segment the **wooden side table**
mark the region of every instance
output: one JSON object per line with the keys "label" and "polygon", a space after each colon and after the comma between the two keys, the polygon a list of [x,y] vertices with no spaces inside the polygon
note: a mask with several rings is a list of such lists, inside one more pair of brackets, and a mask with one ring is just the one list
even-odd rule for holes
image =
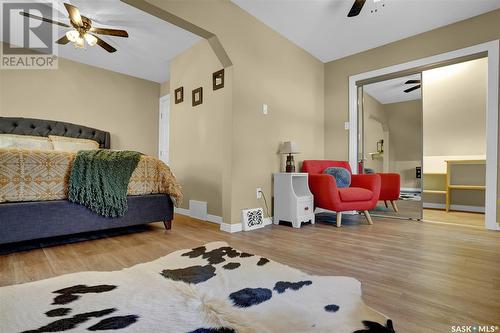
{"label": "wooden side table", "polygon": [[308,182],[308,173],[274,173],[274,223],[278,225],[280,221],[291,222],[294,228],[299,228],[303,222],[308,222],[315,223],[314,206],[314,199],[312,194],[309,189]]}

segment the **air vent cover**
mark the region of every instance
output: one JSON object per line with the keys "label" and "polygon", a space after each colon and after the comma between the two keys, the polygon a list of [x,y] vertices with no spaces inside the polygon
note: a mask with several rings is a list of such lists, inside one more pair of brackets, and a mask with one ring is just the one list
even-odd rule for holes
{"label": "air vent cover", "polygon": [[264,221],[263,212],[262,208],[255,208],[251,209],[243,209],[242,212],[242,217],[241,219],[244,231],[248,231],[260,228],[264,226]]}

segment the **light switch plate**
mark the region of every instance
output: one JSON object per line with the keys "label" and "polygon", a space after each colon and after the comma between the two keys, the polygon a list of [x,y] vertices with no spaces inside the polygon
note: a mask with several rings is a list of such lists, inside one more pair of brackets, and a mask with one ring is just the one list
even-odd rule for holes
{"label": "light switch plate", "polygon": [[350,123],[349,122],[345,122],[344,125],[345,130],[349,130],[350,128]]}
{"label": "light switch plate", "polygon": [[262,107],[262,113],[265,115],[269,114],[268,113],[268,106],[267,104],[263,104]]}

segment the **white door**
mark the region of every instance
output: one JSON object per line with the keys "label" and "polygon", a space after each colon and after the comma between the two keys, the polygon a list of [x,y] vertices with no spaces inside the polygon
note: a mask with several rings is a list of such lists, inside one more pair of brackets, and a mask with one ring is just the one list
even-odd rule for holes
{"label": "white door", "polygon": [[165,163],[169,165],[169,119],[170,99],[170,95],[165,95],[160,98],[159,103],[159,108],[160,106],[159,113],[159,159]]}

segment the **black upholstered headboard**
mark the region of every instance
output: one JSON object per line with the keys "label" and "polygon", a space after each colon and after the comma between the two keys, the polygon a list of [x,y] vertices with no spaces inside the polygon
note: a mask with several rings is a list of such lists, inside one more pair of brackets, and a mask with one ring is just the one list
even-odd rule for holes
{"label": "black upholstered headboard", "polygon": [[21,135],[44,136],[53,135],[70,137],[94,140],[98,142],[101,148],[110,149],[110,133],[96,129],[64,122],[38,119],[10,117],[0,117],[0,134],[14,134]]}

